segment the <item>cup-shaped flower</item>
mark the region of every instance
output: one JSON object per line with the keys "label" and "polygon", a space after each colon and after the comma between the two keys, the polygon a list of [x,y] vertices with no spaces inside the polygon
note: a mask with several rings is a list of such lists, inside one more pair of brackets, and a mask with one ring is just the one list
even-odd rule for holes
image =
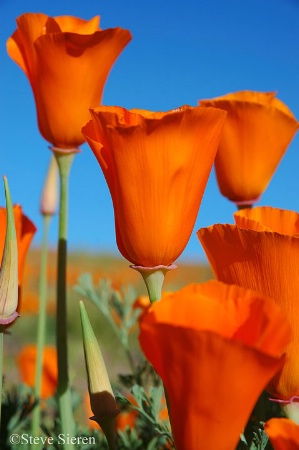
{"label": "cup-shaped flower", "polygon": [[218,107],[227,111],[227,117],[215,162],[216,175],[221,193],[230,200],[240,205],[245,204],[251,205],[257,201],[267,187],[280,161],[287,149],[298,128],[299,124],[292,113],[284,103],[275,97],[275,92],[264,93],[251,91],[241,91],[212,99],[200,101],[200,105]]}
{"label": "cup-shaped flower", "polygon": [[114,448],[114,436],[116,424],[116,416],[119,412],[107,372],[104,360],[99,346],[90,322],[84,305],[82,301],[80,301],[80,311],[83,339],[84,351],[87,374],[90,403],[91,409],[94,415],[91,419],[96,421],[101,427],[106,436],[110,448]]}
{"label": "cup-shaped flower", "polygon": [[262,390],[280,367],[283,361],[282,350],[290,339],[290,331],[287,321],[275,303],[262,295],[233,285],[229,286],[216,281],[206,283],[189,285],[176,293],[170,294],[153,304],[142,320],[139,340],[146,357],[153,365],[162,379],[168,396],[170,409],[170,418],[177,450],[197,450],[201,448],[207,450],[231,450],[235,449],[242,431]]}
{"label": "cup-shaped flower", "polygon": [[299,449],[299,426],[292,421],[288,419],[282,418],[272,418],[265,423],[264,428],[270,440],[272,446],[274,450],[294,450]]}
{"label": "cup-shaped flower", "polygon": [[133,264],[145,267],[170,266],[183,251],[188,241],[194,225],[219,142],[220,136],[226,113],[218,109],[185,106],[172,111],[155,113],[142,110],[129,110],[119,107],[107,107],[91,108],[92,119],[83,129],[83,133],[102,169],[111,193],[114,209],[117,245],[123,256]]}
{"label": "cup-shaped flower", "polygon": [[32,88],[36,105],[39,129],[43,137],[57,148],[75,148],[84,142],[81,132],[82,125],[87,121],[89,116],[88,109],[92,106],[96,106],[100,104],[106,80],[115,61],[121,52],[131,39],[130,31],[119,28],[100,30],[99,25],[99,17],[95,17],[89,21],[70,16],[52,17],[39,13],[26,13],[17,18],[17,29],[7,41],[7,49],[10,56],[23,70],[27,76]]}
{"label": "cup-shaped flower", "polygon": [[275,397],[282,400],[290,400],[295,396],[299,396],[299,361],[298,357],[299,347],[299,306],[298,302],[299,282],[299,213],[267,207],[256,207],[252,209],[248,208],[235,213],[236,225],[222,224],[216,224],[210,227],[200,229],[197,234],[213,270],[219,280],[228,283],[233,283],[262,293],[272,298],[284,311],[290,323],[292,331],[292,339],[286,350],[286,359],[283,369],[272,381],[269,387],[269,392]]}
{"label": "cup-shaped flower", "polygon": [[[56,348],[52,346],[45,346],[43,350],[42,380],[41,389],[41,398],[44,399],[54,395],[56,390],[58,374],[57,373],[57,355]],[[22,382],[28,386],[33,387],[35,386],[35,379],[37,356],[37,347],[33,344],[27,344],[21,351],[18,356],[17,360]]]}

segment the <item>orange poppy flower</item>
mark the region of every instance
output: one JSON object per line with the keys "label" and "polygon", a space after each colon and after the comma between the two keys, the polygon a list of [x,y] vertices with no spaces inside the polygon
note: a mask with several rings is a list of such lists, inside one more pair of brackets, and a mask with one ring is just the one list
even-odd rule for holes
{"label": "orange poppy flower", "polygon": [[201,100],[199,105],[218,107],[227,111],[227,119],[224,126],[219,148],[215,161],[216,175],[221,193],[230,200],[238,204],[252,204],[256,202],[269,184],[270,180],[286,150],[299,127],[299,123],[285,104],[275,97],[275,92],[266,93],[243,91],[208,100]]}
{"label": "orange poppy flower", "polygon": [[144,267],[167,266],[171,265],[183,251],[191,234],[218,146],[221,132],[226,113],[218,109],[185,106],[172,111],[155,113],[141,110],[129,110],[119,107],[100,107],[91,109],[92,120],[83,128],[83,133],[103,171],[110,190],[114,207],[117,244],[123,256],[133,264]]}
{"label": "orange poppy flower", "polygon": [[299,449],[299,426],[292,421],[288,419],[282,418],[273,418],[265,423],[264,428],[269,438],[271,443],[274,450],[294,450]]}
{"label": "orange poppy flower", "polygon": [[299,306],[298,302],[299,282],[299,213],[267,207],[257,207],[252,209],[245,209],[234,214],[237,225],[217,224],[210,227],[200,229],[197,234],[215,274],[218,279],[227,283],[233,283],[262,293],[274,299],[277,304],[284,310],[292,329],[292,340],[286,351],[286,359],[282,372],[270,383],[269,392],[275,397],[282,400],[289,400],[295,396],[299,396],[299,361],[298,357],[299,347]]}
{"label": "orange poppy flower", "polygon": [[[18,248],[18,259],[19,287],[21,284],[24,268],[26,255],[32,240],[36,231],[36,227],[30,220],[27,216],[24,215],[22,209],[20,205],[15,205],[13,208],[17,238]],[[0,231],[1,229],[0,238],[0,258],[2,259],[3,252],[4,248],[5,237],[6,223],[6,208],[2,207],[4,208],[0,208]]]}
{"label": "orange poppy flower", "polygon": [[133,410],[127,410],[125,411],[121,411],[116,418],[116,426],[118,430],[123,431],[128,427],[133,429],[136,423],[136,418],[138,414],[138,412]]}
{"label": "orange poppy flower", "polygon": [[52,18],[42,13],[27,13],[18,17],[16,30],[6,43],[9,56],[21,67],[27,76],[31,85],[35,99],[37,111],[39,129],[43,137],[57,148],[72,148],[81,145],[84,141],[81,132],[82,125],[88,120],[90,107],[100,104],[105,83],[113,64],[121,52],[131,39],[130,31],[119,28],[103,30],[99,29],[99,17],[95,17],[89,21],[70,16],[56,17]]}
{"label": "orange poppy flower", "polygon": [[[42,377],[41,398],[44,399],[54,395],[57,385],[57,359],[56,348],[51,346],[46,346],[44,349],[43,358]],[[22,382],[30,387],[34,387],[35,383],[36,362],[37,356],[37,349],[35,344],[31,344],[26,346],[25,346],[19,354],[17,360],[21,376]]]}
{"label": "orange poppy flower", "polygon": [[[138,317],[138,321],[139,323],[146,314],[151,304],[150,299],[148,295],[141,295],[139,296],[138,296],[133,304],[133,309],[138,309],[140,310],[140,314]],[[163,297],[164,297],[170,293],[171,294],[173,293],[169,291],[164,291],[163,293]]]}
{"label": "orange poppy flower", "polygon": [[216,281],[190,285],[170,295],[153,304],[142,321],[139,341],[146,356],[163,380],[168,395],[170,407],[170,417],[177,450],[198,450],[199,446],[206,450],[235,450],[241,433],[262,390],[281,366],[283,361],[282,350],[290,339],[290,331],[287,322],[274,302],[260,294],[233,285],[229,286]]}

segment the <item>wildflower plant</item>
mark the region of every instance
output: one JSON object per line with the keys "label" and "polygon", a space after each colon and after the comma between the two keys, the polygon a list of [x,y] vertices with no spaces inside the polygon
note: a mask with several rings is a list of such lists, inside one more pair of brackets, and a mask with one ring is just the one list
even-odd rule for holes
{"label": "wildflower plant", "polygon": [[[269,207],[249,208],[265,190],[275,169],[298,128],[298,122],[285,104],[275,98],[275,94],[246,91],[200,102],[200,106],[183,105],[165,112],[142,109],[100,105],[106,80],[114,62],[131,39],[131,33],[119,27],[101,31],[98,17],[88,20],[67,16],[50,17],[42,13],[27,13],[17,18],[17,29],[7,41],[8,54],[23,70],[32,88],[40,133],[51,144],[52,156],[40,203],[43,226],[38,279],[38,314],[27,323],[22,314],[22,284],[26,253],[37,228],[23,213],[21,206],[12,204],[6,176],[4,180],[6,208],[0,208],[0,250],[3,254],[0,272],[0,382],[1,416],[0,449],[67,450],[278,450],[299,447],[298,321],[298,213]],[[69,289],[67,273],[71,266],[67,247],[69,176],[74,158],[85,139],[100,166],[108,186],[114,209],[116,243],[121,254],[141,275],[146,285],[130,284],[117,271],[109,275],[86,273],[81,259],[76,284]],[[198,230],[197,234],[217,279],[203,283],[199,274],[178,288],[163,289],[165,272],[174,268],[192,233],[209,176],[214,162],[221,192],[243,210],[235,214],[236,225],[218,224]],[[59,217],[55,272],[51,285],[48,240],[50,220],[57,210]],[[16,359],[22,382],[11,385],[9,359],[3,348],[4,333],[10,343],[10,351],[19,353]],[[55,324],[48,313],[51,289],[56,293]],[[21,345],[14,330],[21,323]],[[28,343],[26,337],[35,332],[35,342]],[[266,142],[271,148],[260,158]]]}

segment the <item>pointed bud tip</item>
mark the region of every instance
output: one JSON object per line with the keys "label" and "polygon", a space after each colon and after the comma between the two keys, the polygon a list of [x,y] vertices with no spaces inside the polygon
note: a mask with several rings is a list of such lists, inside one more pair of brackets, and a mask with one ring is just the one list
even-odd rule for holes
{"label": "pointed bud tip", "polygon": [[3,177],[3,179],[5,191],[7,190],[8,186],[8,180],[5,174]]}
{"label": "pointed bud tip", "polygon": [[87,314],[85,306],[83,301],[81,300],[80,299],[79,304],[80,314],[82,326],[83,326],[83,321],[84,323],[86,322]]}
{"label": "pointed bud tip", "polygon": [[[3,176],[4,186],[5,194],[7,206],[7,210],[8,209],[12,208],[12,203],[10,195],[9,185],[8,184],[8,180],[6,176],[5,175]],[[12,214],[12,211],[11,212]]]}

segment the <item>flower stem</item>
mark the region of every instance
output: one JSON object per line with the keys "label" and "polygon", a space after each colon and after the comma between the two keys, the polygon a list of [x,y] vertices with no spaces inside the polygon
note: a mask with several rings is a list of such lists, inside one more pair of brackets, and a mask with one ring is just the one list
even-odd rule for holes
{"label": "flower stem", "polygon": [[[58,163],[60,182],[59,230],[58,253],[57,284],[57,301],[56,324],[56,337],[58,369],[58,378],[57,395],[61,425],[61,430],[64,435],[74,436],[75,429],[72,408],[71,394],[69,385],[68,364],[67,333],[67,315],[66,292],[66,275],[67,253],[67,229],[68,207],[68,185],[70,168],[75,154],[79,151],[76,149],[66,151],[55,148],[52,148]],[[69,443],[64,445],[64,449],[70,450],[74,448],[73,444]]]}
{"label": "flower stem", "polygon": [[42,379],[43,355],[46,333],[46,315],[47,293],[47,267],[48,245],[48,237],[51,215],[43,215],[43,233],[41,253],[40,275],[39,284],[39,311],[37,335],[37,358],[36,363],[35,386],[35,397],[38,402],[33,411],[32,420],[32,435],[37,436],[39,432],[41,410],[40,403]]}
{"label": "flower stem", "polygon": [[153,267],[147,267],[132,265],[129,267],[136,270],[141,274],[146,285],[149,297],[151,303],[160,300],[162,294],[162,290],[165,274],[170,270],[176,269],[178,267],[174,264],[167,266],[161,265]]}

